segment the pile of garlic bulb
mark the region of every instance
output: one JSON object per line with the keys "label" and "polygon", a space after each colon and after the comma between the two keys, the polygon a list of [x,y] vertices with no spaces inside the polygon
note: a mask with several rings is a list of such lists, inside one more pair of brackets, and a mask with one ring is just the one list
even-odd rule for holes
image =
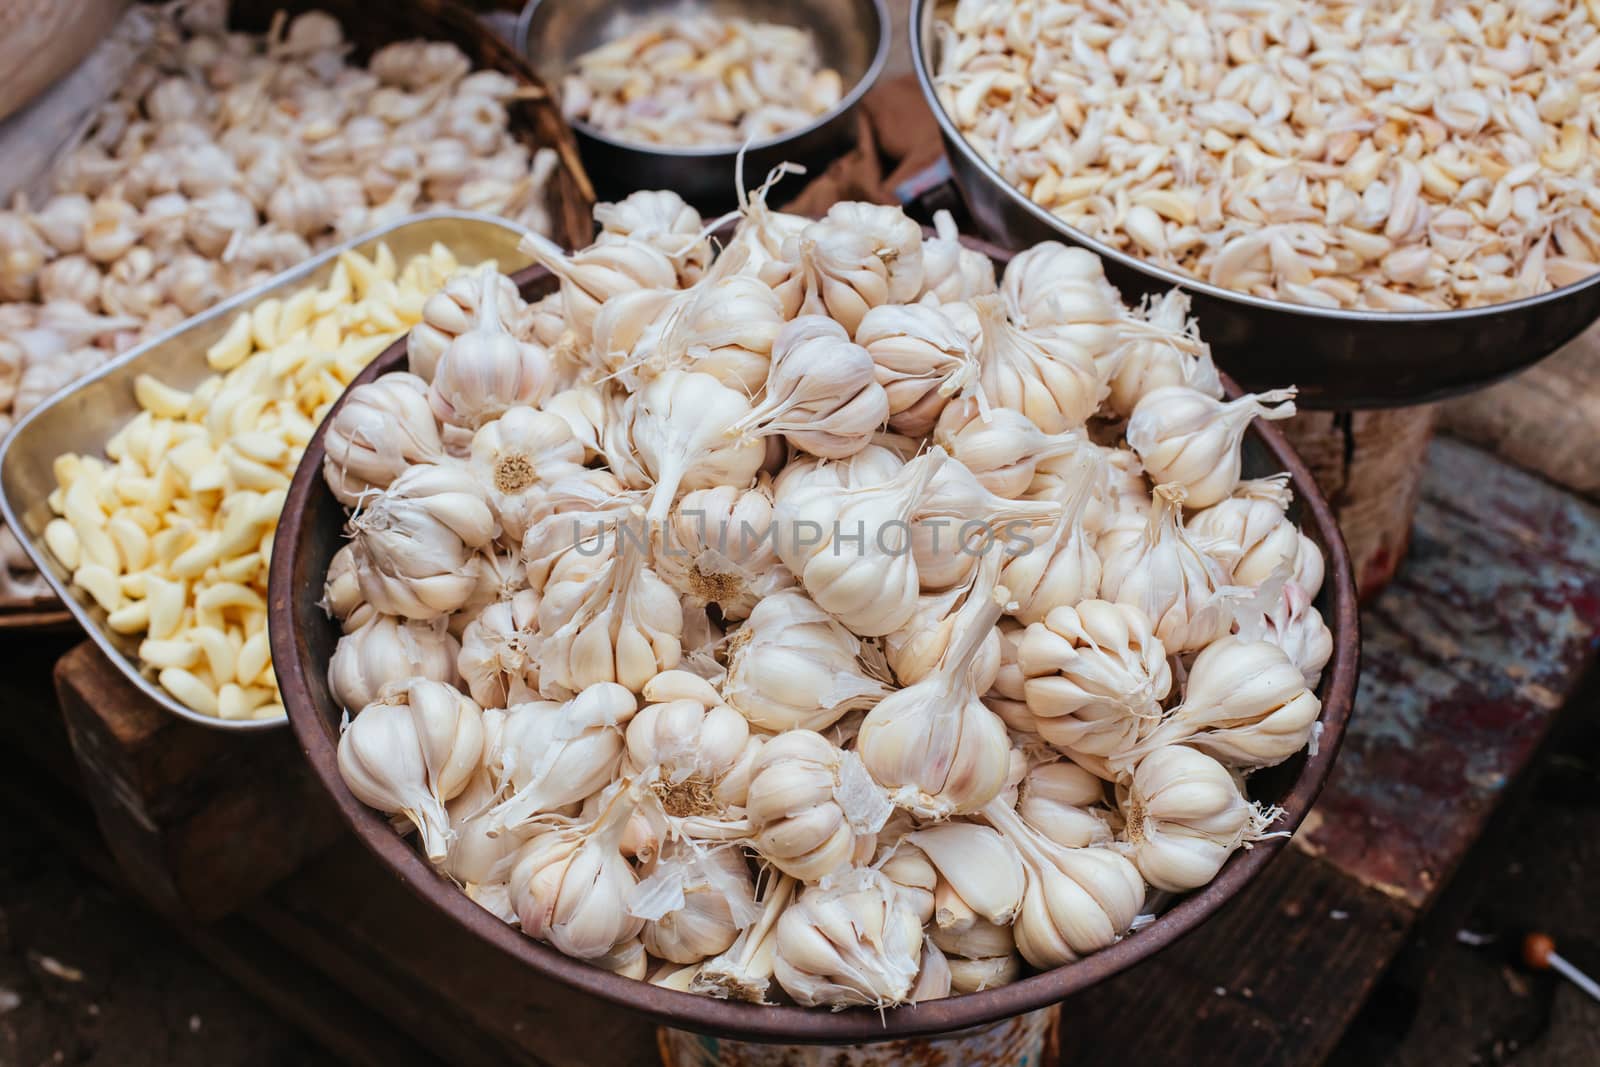
{"label": "pile of garlic bulb", "polygon": [[506,105],[523,91],[514,79],[493,70],[473,71],[468,57],[452,43],[412,40],[381,47],[364,67],[346,61],[351,47],[334,17],[315,11],[278,19],[266,36],[229,32],[217,20],[223,4],[171,4],[151,9],[155,39],[113,98],[100,107],[83,139],[52,173],[55,194],[39,205],[19,202],[0,219],[0,428],[109,357],[335,243],[432,207],[457,207],[500,215],[547,233],[545,186],[557,160],[552,149],[532,151],[509,133]]}
{"label": "pile of garlic bulb", "polygon": [[330,690],[350,715],[337,749],[344,781],[361,801],[417,829],[421,853],[480,905],[569,956],[670,988],[752,1001],[881,1008],[989,988],[1112,945],[1176,894],[1207,884],[1234,851],[1270,832],[1278,813],[1248,799],[1244,775],[1287,759],[1315,739],[1329,635],[1311,602],[1322,582],[1322,555],[1288,517],[1286,476],[1241,481],[1241,440],[1250,419],[1290,413],[1278,394],[1226,401],[1179,293],[1130,312],[1087,252],[1047,243],[1016,256],[997,283],[991,262],[961,245],[947,215],[930,238],[897,208],[841,202],[816,222],[747,201],[724,248],[673,192],[644,192],[599,209],[598,242],[573,254],[525,239],[560,287],[529,305],[494,271],[457,274],[409,335],[410,368],[352,389],[327,429],[326,483],[352,513],[323,600],[344,631],[329,665]]}

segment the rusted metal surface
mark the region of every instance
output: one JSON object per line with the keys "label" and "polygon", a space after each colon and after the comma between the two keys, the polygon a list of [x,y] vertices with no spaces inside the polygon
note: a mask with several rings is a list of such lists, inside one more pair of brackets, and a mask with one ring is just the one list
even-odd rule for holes
{"label": "rusted metal surface", "polygon": [[1295,841],[1366,884],[1419,909],[1429,901],[1493,810],[1504,787],[1526,765],[1567,695],[1593,660],[1600,623],[1600,511],[1463,443],[1443,438],[1432,445],[1409,557],[1390,587],[1364,610],[1361,710],[1347,733],[1338,768]]}

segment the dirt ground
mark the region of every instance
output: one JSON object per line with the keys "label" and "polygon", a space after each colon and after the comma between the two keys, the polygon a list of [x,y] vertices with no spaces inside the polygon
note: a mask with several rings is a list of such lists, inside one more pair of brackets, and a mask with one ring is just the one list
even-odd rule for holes
{"label": "dirt ground", "polygon": [[[1600,1063],[1600,1006],[1571,986],[1508,964],[1507,938],[1477,947],[1463,941],[1535,926],[1553,931],[1567,952],[1600,976],[1600,915],[1588,878],[1600,875],[1600,729],[1593,721],[1594,699],[1568,713],[1561,741],[1541,765],[1534,789],[1451,890],[1439,910],[1464,917],[1418,936],[1331,1062],[1423,1067],[1463,1064],[1512,1064],[1533,1067]],[[6,847],[0,850],[0,1067],[161,1065],[303,1065],[318,1067],[335,1061],[292,1028],[273,1016],[168,933],[159,920],[69,861],[26,820],[0,805]]]}

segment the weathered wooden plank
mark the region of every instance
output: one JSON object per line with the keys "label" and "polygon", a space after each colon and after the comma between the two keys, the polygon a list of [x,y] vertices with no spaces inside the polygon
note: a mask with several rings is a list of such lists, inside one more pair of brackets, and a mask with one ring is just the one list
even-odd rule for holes
{"label": "weathered wooden plank", "polygon": [[1357,706],[1329,786],[1295,841],[1362,881],[1420,909],[1448,877],[1499,801],[1505,784],[1523,770],[1554,717],[1593,660],[1600,623],[1600,511],[1469,446],[1442,439],[1433,445],[1409,557],[1393,583],[1363,614],[1363,667]]}
{"label": "weathered wooden plank", "polygon": [[80,767],[83,786],[111,850],[139,892],[157,907],[181,918],[204,921],[225,915],[301,865],[340,833],[337,816],[296,749],[290,730],[244,735],[206,728],[178,719],[138,694],[94,646],[84,642],[59,660],[55,677],[63,719]]}
{"label": "weathered wooden plank", "polygon": [[1443,425],[1448,431],[1492,451],[1518,465],[1591,498],[1600,501],[1600,326],[1594,327],[1544,361],[1499,385],[1444,404]]}
{"label": "weathered wooden plank", "polygon": [[1362,888],[1332,866],[1294,850],[1285,850],[1250,888],[1182,942],[1128,972],[1071,998],[1063,1006],[1061,1034],[1064,1067],[1136,1066],[1141,1067],[1199,1067],[1244,1064],[1317,1064],[1326,1057],[1401,944],[1412,921],[1410,909],[1382,894]]}

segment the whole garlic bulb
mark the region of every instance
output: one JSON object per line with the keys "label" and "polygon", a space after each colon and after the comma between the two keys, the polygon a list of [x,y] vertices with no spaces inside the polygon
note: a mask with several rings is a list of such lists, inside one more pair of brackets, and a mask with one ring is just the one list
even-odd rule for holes
{"label": "whole garlic bulb", "polygon": [[1011,614],[1023,623],[1042,622],[1054,606],[1075,605],[1096,596],[1101,585],[1102,568],[1093,537],[1087,530],[1084,517],[1092,500],[1102,492],[1105,468],[1097,466],[1097,455],[1079,464],[1077,487],[1064,502],[1061,516],[1041,541],[1013,558],[1002,572],[1000,580],[1016,599]]}
{"label": "whole garlic bulb", "polygon": [[645,948],[654,956],[680,964],[694,963],[730,949],[744,927],[752,925],[761,915],[744,855],[737,847],[724,846],[707,849],[690,840],[666,844],[658,856],[646,868],[629,902],[629,913],[646,921],[641,935]]}
{"label": "whole garlic bulb", "polygon": [[675,192],[640,190],[617,202],[596,204],[593,212],[595,220],[601,227],[600,241],[623,240],[646,243],[667,256],[675,264],[679,286],[691,285],[699,279],[712,259],[712,249],[699,214]]}
{"label": "whole garlic bulb", "polygon": [[[472,328],[478,314],[481,276],[464,269],[452,274],[438,291],[431,294],[423,304],[421,320],[407,334],[408,370],[424,380],[431,382],[441,357],[451,342]],[[513,321],[524,304],[510,278],[501,274],[498,284],[498,306],[504,321]]]}
{"label": "whole garlic bulb", "polygon": [[487,606],[464,628],[456,660],[456,670],[474,699],[485,708],[506,708],[537,699],[539,680],[535,646],[539,595],[529,588]]}
{"label": "whole garlic bulb", "polygon": [[531,255],[558,278],[569,325],[578,344],[585,347],[592,342],[595,317],[604,303],[612,297],[642,289],[671,289],[677,286],[677,268],[669,257],[649,244],[632,241],[597,244],[569,255],[547,239],[531,232],[524,235],[518,249]]}
{"label": "whole garlic bulb", "polygon": [[[629,765],[636,772],[652,772],[657,776],[652,787],[667,814],[676,817],[722,815],[730,805],[742,803],[749,781],[743,775],[728,781],[745,756],[751,739],[749,724],[740,713],[728,706],[708,682],[685,671],[673,670],[658,675],[643,687],[644,705],[629,723],[626,738]],[[728,946],[724,945],[704,954],[715,954]]]}
{"label": "whole garlic bulb", "polygon": [[773,542],[778,533],[773,528],[773,495],[770,479],[763,473],[751,489],[723,485],[686,493],[673,510],[665,544],[655,557],[660,576],[692,602],[717,605],[725,619],[735,621],[746,619],[762,600],[795,584],[795,579],[779,560]]}
{"label": "whole garlic bulb", "polygon": [[1241,446],[1245,431],[1254,417],[1277,421],[1294,415],[1293,388],[1246,395],[1227,403],[1189,386],[1168,386],[1145,393],[1130,417],[1126,433],[1128,443],[1139,456],[1149,476],[1157,483],[1180,484],[1186,492],[1185,503],[1192,508],[1206,508],[1227,498],[1240,480]]}
{"label": "whole garlic bulb", "polygon": [[1216,760],[1186,745],[1166,745],[1142,758],[1128,783],[1118,789],[1119,803],[1126,821],[1127,844],[1122,848],[1152,887],[1171,892],[1185,892],[1210,883],[1233,852],[1247,841],[1258,838],[1275,813],[1259,811],[1245,796],[1232,773]]}
{"label": "whole garlic bulb", "polygon": [[997,287],[993,263],[985,254],[963,246],[955,221],[948,211],[940,210],[935,213],[933,220],[936,236],[923,240],[924,279],[919,301],[947,304],[997,292]]}
{"label": "whole garlic bulb", "polygon": [[424,622],[412,621],[374,613],[366,622],[341,637],[329,662],[329,686],[335,698],[348,711],[357,711],[379,700],[381,691],[390,681],[408,676],[453,684],[457,682],[456,664],[457,644],[440,619]]}
{"label": "whole garlic bulb", "polygon": [[952,398],[964,393],[977,379],[979,365],[971,340],[940,308],[930,305],[891,305],[875,307],[864,316],[855,334],[855,342],[866,349],[873,362],[877,382],[885,389],[889,407],[888,424],[892,430],[914,436],[928,435]]}
{"label": "whole garlic bulb", "polygon": [[1023,413],[1042,432],[1054,434],[1083,426],[1096,410],[1106,390],[1091,354],[1072,340],[1019,328],[1007,318],[1004,302],[1000,296],[980,296],[970,301],[981,327],[979,384],[990,404]]}
{"label": "whole garlic bulb", "polygon": [[[673,355],[681,354],[689,369],[713,376],[723,384],[753,396],[766,386],[774,343],[785,322],[781,306],[771,288],[747,273],[715,278],[702,285],[680,309],[663,342],[664,350]],[[731,249],[723,253],[719,263],[736,253]]]}
{"label": "whole garlic bulb", "polygon": [[388,487],[370,499],[350,521],[357,579],[362,597],[383,613],[424,620],[456,611],[468,602],[476,588],[476,580],[467,567],[475,551],[488,545],[496,531],[493,515],[479,487],[464,467],[452,464],[423,464],[407,468]]}
{"label": "whole garlic bulb", "polygon": [[501,275],[492,265],[483,267],[478,280],[478,304],[471,329],[453,339],[441,353],[430,384],[429,404],[441,422],[476,429],[518,405],[537,405],[548,393],[553,382],[549,355],[539,346],[517,340],[507,328],[499,309]]}
{"label": "whole garlic bulb", "polygon": [[75,303],[92,310],[98,305],[103,278],[98,267],[85,256],[73,254],[59,257],[44,265],[37,275],[38,294],[45,302],[60,301]]}
{"label": "whole garlic bulb", "polygon": [[546,941],[570,957],[593,960],[603,957],[640,935],[645,921],[627,912],[628,901],[637,884],[637,876],[621,850],[622,840],[638,802],[635,789],[627,783],[614,790],[593,822],[576,830],[554,829],[533,837],[519,854],[509,880],[512,904],[525,934]]}
{"label": "whole garlic bulb", "polygon": [[888,396],[875,377],[875,366],[868,351],[852,341],[841,324],[822,316],[804,315],[785,324],[773,340],[765,397],[734,425],[739,432],[782,433],[792,446],[822,458],[843,458],[863,449],[889,416]]}
{"label": "whole garlic bulb", "polygon": [[520,704],[508,709],[495,744],[485,752],[484,765],[510,789],[510,795],[491,811],[490,832],[516,828],[535,818],[592,796],[615,779],[624,750],[623,729],[637,710],[637,700],[626,689],[611,683],[599,683],[560,705],[539,701]]}
{"label": "whole garlic bulb", "polygon": [[1019,785],[1018,815],[1032,828],[1058,845],[1075,848],[1112,843],[1114,835],[1102,806],[1105,802],[1105,782],[1073,762],[1046,762],[1030,770]]}
{"label": "whole garlic bulb", "polygon": [[857,751],[873,779],[888,789],[893,802],[919,818],[935,819],[977,810],[1001,792],[1008,772],[1010,745],[1003,722],[979,700],[978,680],[973,677],[972,662],[989,638],[1004,607],[1006,593],[997,583],[1001,553],[996,548],[985,555],[973,587],[958,615],[952,643],[937,668],[921,680],[879,700],[863,722],[857,736]]}
{"label": "whole garlic bulb", "polygon": [[911,520],[912,557],[916,563],[920,588],[931,592],[949,588],[969,579],[981,555],[998,541],[1008,553],[1027,554],[1037,549],[1032,527],[1059,519],[1062,507],[1054,502],[1009,500],[989,492],[965,465],[956,461],[941,464],[915,505]]}
{"label": "whole garlic bulb", "polygon": [[359,712],[341,734],[338,749],[338,764],[342,779],[355,796],[370,807],[393,814],[402,814],[419,830],[425,855],[435,863],[445,859],[451,832],[444,803],[465,789],[479,763],[484,737],[481,712],[477,705],[446,683],[420,678],[391,684],[380,699]]}
{"label": "whole garlic bulb", "polygon": [[[1208,348],[1198,341],[1190,314],[1190,297],[1182,290],[1175,288],[1149,302],[1142,312],[1142,320],[1166,334],[1132,339],[1109,357],[1112,361],[1108,381],[1110,391],[1106,402],[1112,412],[1121,417],[1130,416],[1142,398],[1153,390],[1168,386],[1186,386],[1219,399],[1223,396],[1223,387]],[[1200,349],[1197,355],[1191,355],[1172,340],[1181,336]]]}
{"label": "whole garlic bulb", "polygon": [[[975,591],[981,596],[984,591],[978,584],[978,572],[975,568],[965,584],[949,591],[924,595],[920,598],[917,613],[906,627],[884,636],[881,643],[884,657],[896,680],[903,686],[913,684],[931,674],[949,651],[960,620],[960,608]],[[993,684],[1001,665],[1001,636],[997,628],[990,633],[968,667],[974,686],[979,692],[986,692]]]}
{"label": "whole garlic bulb", "polygon": [[897,205],[881,205],[858,201],[842,201],[831,206],[823,220],[808,228],[824,246],[836,234],[864,235],[871,242],[872,254],[884,264],[887,283],[887,303],[911,303],[923,289],[924,275],[922,228]]}
{"label": "whole garlic bulb", "polygon": [[1285,514],[1292,497],[1285,474],[1270,478],[1241,482],[1230,497],[1191,516],[1186,526],[1191,536],[1210,541],[1211,554],[1230,560],[1235,583],[1257,589],[1281,569],[1313,597],[1324,578],[1321,551]]}
{"label": "whole garlic bulb", "polygon": [[1083,324],[1108,324],[1121,317],[1121,296],[1106,279],[1100,258],[1088,250],[1065,245],[1059,242],[1043,242],[1015,255],[1004,271],[999,289],[1011,320],[1026,328],[1070,327]]}
{"label": "whole garlic bulb", "polygon": [[254,204],[245,196],[237,191],[224,188],[193,201],[186,234],[189,241],[200,254],[214,258],[219,257],[236,235],[249,234],[258,228],[259,221]]}
{"label": "whole garlic bulb", "polygon": [[776,735],[764,745],[754,765],[745,807],[751,828],[750,846],[775,868],[808,884],[870,857],[877,835],[893,809],[853,752],[844,752],[817,732],[796,729]]}
{"label": "whole garlic bulb", "polygon": [[1129,930],[1144,903],[1145,882],[1135,865],[1110,847],[1065,848],[1032,829],[1005,802],[997,800],[985,807],[983,817],[1019,850],[1028,876],[1022,904],[1013,926],[1017,948],[1028,962],[1039,969],[1063,965],[1114,943]]}
{"label": "whole garlic bulb", "polygon": [[352,388],[325,431],[324,478],[330,490],[343,504],[353,507],[361,503],[366,494],[386,488],[412,465],[438,463],[446,457],[428,401],[426,382],[412,374],[391,373]]}
{"label": "whole garlic bulb", "polygon": [[1323,669],[1331,657],[1333,645],[1332,636],[1320,613],[1313,604],[1311,595],[1294,580],[1284,584],[1276,600],[1259,618],[1241,617],[1238,635],[1245,640],[1264,640],[1280,648],[1301,671],[1308,687],[1314,689],[1320,681]]}
{"label": "whole garlic bulb", "polygon": [[1307,746],[1322,708],[1299,669],[1277,645],[1227,636],[1202,650],[1190,668],[1183,700],[1140,744],[1116,757],[1113,762],[1118,769],[1131,766],[1147,752],[1182,741],[1237,769],[1251,770],[1278,764]]}
{"label": "whole garlic bulb", "polygon": [[[62,193],[51,197],[31,218],[34,229],[59,255],[70,255],[82,251],[84,234],[89,223],[92,205],[89,197],[81,193]],[[11,223],[0,223],[0,229],[10,229]],[[17,233],[13,232],[9,235],[15,237]]]}
{"label": "whole garlic bulb", "polygon": [[646,474],[655,481],[648,514],[653,523],[665,520],[680,490],[697,490],[722,485],[744,486],[753,482],[766,453],[759,441],[738,439],[732,429],[750,409],[747,400],[709,375],[669,370],[648,382],[628,403],[628,437]]}
{"label": "whole garlic bulb", "polygon": [[851,632],[797,590],[782,590],[762,599],[730,642],[727,678],[723,688],[727,700],[755,726],[772,731],[826,729],[849,712],[870,707],[888,692],[888,687],[865,672],[860,659],[862,644]]}
{"label": "whole garlic bulb", "polygon": [[562,479],[584,475],[584,451],[564,419],[555,414],[519,405],[480,426],[471,439],[469,466],[484,486],[501,529],[502,541],[519,547],[531,526],[546,512],[545,489]]}
{"label": "whole garlic bulb", "polygon": [[876,870],[862,868],[852,872],[836,888],[808,887],[784,912],[777,924],[775,975],[781,987],[799,1004],[835,1008],[857,1005],[881,1008],[907,1002],[920,967],[923,935],[915,915],[892,882]]}
{"label": "whole garlic bulb", "polygon": [[1128,605],[1090,599],[1075,606],[1062,605],[1049,611],[1044,621],[1031,624],[1017,645],[1017,663],[1023,677],[1024,697],[1041,737],[1064,751],[1106,758],[1127,751],[1156,727],[1172,681],[1166,650],[1143,612]]}
{"label": "whole garlic bulb", "polygon": [[1185,493],[1180,485],[1158,484],[1144,524],[1134,521],[1117,530],[1102,532],[1096,547],[1102,558],[1101,598],[1136,607],[1155,623],[1156,633],[1170,653],[1201,650],[1233,629],[1234,603],[1249,591],[1231,584],[1231,573],[1190,535],[1179,518]]}
{"label": "whole garlic bulb", "polygon": [[1072,431],[1055,435],[1044,434],[1025,415],[1007,408],[983,408],[973,399],[946,406],[933,431],[933,439],[973,473],[985,488],[1003,498],[1016,499],[1024,496],[1032,485],[1039,464],[1058,456],[1085,453],[1083,435]]}

